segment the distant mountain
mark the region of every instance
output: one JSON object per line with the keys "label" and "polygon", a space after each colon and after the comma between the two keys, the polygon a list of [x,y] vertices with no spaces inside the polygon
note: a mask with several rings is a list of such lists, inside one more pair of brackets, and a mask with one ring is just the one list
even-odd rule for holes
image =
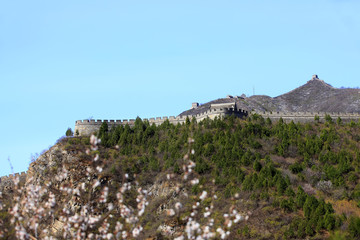
{"label": "distant mountain", "polygon": [[236,102],[237,108],[249,111],[271,111],[294,112],[355,112],[360,113],[360,90],[353,88],[335,88],[325,82],[314,75],[312,79],[305,84],[287,93],[273,98],[265,95],[256,95],[249,97],[233,97],[221,98],[201,105],[195,108],[183,112],[179,115],[192,115],[200,113],[210,108],[211,104]]}

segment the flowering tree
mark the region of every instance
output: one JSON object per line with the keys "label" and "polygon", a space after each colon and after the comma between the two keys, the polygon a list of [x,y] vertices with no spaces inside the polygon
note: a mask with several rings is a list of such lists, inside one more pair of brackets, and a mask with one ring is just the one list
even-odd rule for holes
{"label": "flowering tree", "polygon": [[[98,144],[101,140],[93,135],[90,138],[90,148],[86,150],[86,157],[82,166],[86,166],[85,176],[78,176],[81,171],[72,169],[73,165],[65,162],[57,169],[54,178],[45,182],[30,178],[22,188],[19,184],[19,178],[15,177],[13,204],[9,211],[11,216],[11,223],[15,228],[15,234],[18,239],[53,239],[57,238],[72,239],[126,239],[141,238],[144,229],[140,221],[149,203],[148,200],[149,194],[148,190],[142,188],[136,180],[136,176],[131,176],[127,173],[123,175],[123,180],[115,194],[109,194],[110,188],[109,184],[110,180],[100,177],[104,170],[105,162],[100,159]],[[183,233],[177,233],[176,239],[210,239],[218,236],[223,239],[229,236],[231,226],[239,221],[248,219],[248,215],[242,215],[232,206],[228,213],[224,213],[224,224],[216,225],[214,220],[211,216],[214,209],[213,200],[218,197],[213,193],[204,190],[194,199],[190,215],[181,219],[185,225]],[[184,156],[183,173],[182,180],[184,185],[178,185],[176,192],[187,186],[199,186],[198,174],[193,171],[196,165],[190,158],[195,153],[191,146],[195,140],[189,138],[189,152]],[[183,202],[177,201],[172,208],[166,209],[165,214],[169,217],[179,216],[184,209]],[[169,181],[174,178],[174,174],[166,174]],[[210,202],[210,206],[203,206],[203,201]]]}

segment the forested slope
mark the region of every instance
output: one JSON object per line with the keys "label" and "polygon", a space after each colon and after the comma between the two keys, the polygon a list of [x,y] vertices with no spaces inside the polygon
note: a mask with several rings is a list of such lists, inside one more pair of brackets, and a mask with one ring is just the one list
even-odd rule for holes
{"label": "forested slope", "polygon": [[29,169],[26,183],[3,192],[1,213],[3,236],[10,238],[16,233],[14,226],[27,237],[42,238],[54,236],[60,239],[75,238],[79,235],[81,239],[97,237],[111,239],[196,239],[222,238],[233,239],[360,239],[360,171],[360,123],[343,124],[340,119],[327,118],[327,123],[296,124],[280,121],[274,123],[257,115],[253,115],[245,120],[229,117],[225,119],[205,120],[199,123],[190,119],[183,125],[173,125],[167,122],[157,127],[137,119],[134,128],[120,126],[110,130],[104,122],[98,134],[101,144],[94,136],[90,138],[81,137],[65,138],[34,162]]}

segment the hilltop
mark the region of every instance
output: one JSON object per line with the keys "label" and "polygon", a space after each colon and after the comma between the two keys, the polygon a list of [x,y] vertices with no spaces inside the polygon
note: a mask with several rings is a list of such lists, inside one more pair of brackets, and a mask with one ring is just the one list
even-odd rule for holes
{"label": "hilltop", "polygon": [[211,104],[220,103],[236,103],[238,108],[249,111],[262,112],[319,112],[360,113],[360,90],[353,88],[335,88],[317,77],[315,74],[312,79],[305,84],[287,93],[273,98],[265,95],[256,95],[248,97],[245,96],[237,97],[228,96],[227,98],[222,98],[208,102],[197,107],[180,113],[181,116],[198,114],[210,108]]}

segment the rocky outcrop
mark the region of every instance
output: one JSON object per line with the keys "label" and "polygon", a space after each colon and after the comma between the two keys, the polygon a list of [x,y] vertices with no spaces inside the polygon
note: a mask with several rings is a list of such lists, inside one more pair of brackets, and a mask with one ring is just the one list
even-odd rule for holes
{"label": "rocky outcrop", "polygon": [[38,159],[30,164],[28,171],[27,170],[26,184],[42,183],[47,180],[49,180],[49,177],[55,173],[62,164],[71,163],[76,163],[79,159],[77,155],[65,150],[63,146],[59,145],[55,145],[47,151],[41,155],[40,155]]}

